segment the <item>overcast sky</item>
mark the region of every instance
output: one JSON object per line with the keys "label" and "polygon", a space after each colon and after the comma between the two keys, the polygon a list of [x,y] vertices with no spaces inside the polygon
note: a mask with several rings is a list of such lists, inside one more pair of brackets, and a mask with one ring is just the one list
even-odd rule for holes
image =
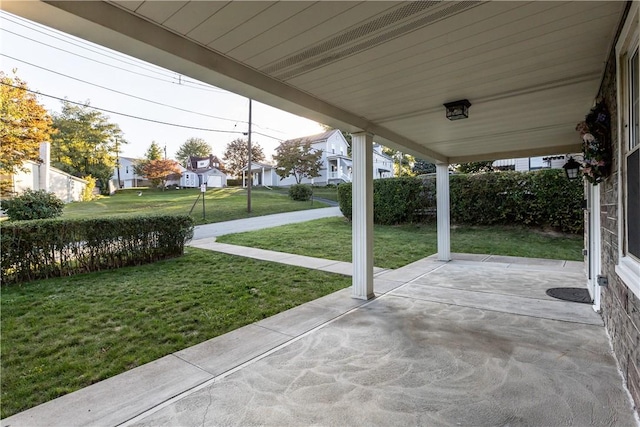
{"label": "overcast sky", "polygon": [[[248,126],[248,99],[205,84],[75,37],[7,13],[0,10],[0,69],[10,76],[15,68],[18,77],[27,82],[30,89],[52,97],[39,96],[39,100],[51,113],[60,111],[61,101],[54,97],[82,103],[89,101],[91,106],[113,111],[103,113],[120,126],[129,144],[122,146],[121,156],[141,157],[153,140],[167,148],[167,154],[171,159],[180,145],[190,137],[204,138],[212,147],[213,153],[221,157],[227,143],[242,136]],[[253,140],[262,145],[268,158],[280,141],[322,132],[322,128],[314,122],[253,101]],[[115,112],[162,122],[206,129],[200,130],[183,128],[126,117]]]}

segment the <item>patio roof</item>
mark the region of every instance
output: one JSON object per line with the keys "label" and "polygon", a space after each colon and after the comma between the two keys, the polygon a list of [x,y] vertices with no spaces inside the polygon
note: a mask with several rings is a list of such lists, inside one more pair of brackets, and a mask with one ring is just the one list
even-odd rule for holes
{"label": "patio roof", "polygon": [[[191,1],[23,2],[2,1],[3,9],[273,106],[348,131],[364,130],[375,135],[376,141],[420,157],[447,163],[579,152],[579,141],[573,128],[592,105],[625,3],[616,1],[542,2],[501,1],[341,2],[272,1],[210,2]],[[443,103],[468,98],[471,103],[469,119],[452,122],[445,118]]]}

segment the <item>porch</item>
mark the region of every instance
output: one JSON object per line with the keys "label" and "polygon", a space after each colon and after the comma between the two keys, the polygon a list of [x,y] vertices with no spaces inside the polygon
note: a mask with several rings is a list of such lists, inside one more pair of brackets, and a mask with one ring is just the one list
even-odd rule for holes
{"label": "porch", "polygon": [[328,167],[327,178],[329,184],[337,184],[345,182],[351,182],[352,178],[352,160],[343,156],[327,156]]}
{"label": "porch", "polygon": [[584,287],[583,263],[463,254],[452,254],[453,261],[444,264],[432,256],[398,269],[378,273],[375,278],[376,298],[370,301],[351,299],[348,288],[179,352],[1,421],[3,426],[41,425],[278,425],[635,425],[633,410],[617,368],[602,320],[589,305],[555,300],[544,293],[550,287]]}

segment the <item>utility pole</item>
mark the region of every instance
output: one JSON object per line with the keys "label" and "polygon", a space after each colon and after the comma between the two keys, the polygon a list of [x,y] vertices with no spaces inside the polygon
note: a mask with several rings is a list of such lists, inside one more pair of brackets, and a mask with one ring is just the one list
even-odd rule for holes
{"label": "utility pole", "polygon": [[167,158],[167,147],[165,142],[164,149],[164,160],[168,159]]}
{"label": "utility pole", "polygon": [[249,109],[248,132],[248,168],[247,175],[248,173],[247,192],[247,212],[251,214],[251,199],[252,177],[252,134],[252,101],[253,100],[249,99]]}
{"label": "utility pole", "polygon": [[122,188],[121,187],[120,165],[119,154],[119,142],[117,137],[115,137],[116,158],[117,177],[118,181],[118,189]]}

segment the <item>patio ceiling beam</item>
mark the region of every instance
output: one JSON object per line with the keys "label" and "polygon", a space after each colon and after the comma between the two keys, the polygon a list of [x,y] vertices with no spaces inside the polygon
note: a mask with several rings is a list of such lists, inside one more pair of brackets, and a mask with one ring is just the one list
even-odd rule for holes
{"label": "patio ceiling beam", "polygon": [[416,142],[354,113],[329,103],[245,65],[228,57],[172,32],[107,2],[49,1],[2,1],[2,9],[36,21],[202,81],[292,113],[351,132],[366,131],[382,138],[387,145],[432,161],[448,162],[448,158],[442,154],[427,148]]}

